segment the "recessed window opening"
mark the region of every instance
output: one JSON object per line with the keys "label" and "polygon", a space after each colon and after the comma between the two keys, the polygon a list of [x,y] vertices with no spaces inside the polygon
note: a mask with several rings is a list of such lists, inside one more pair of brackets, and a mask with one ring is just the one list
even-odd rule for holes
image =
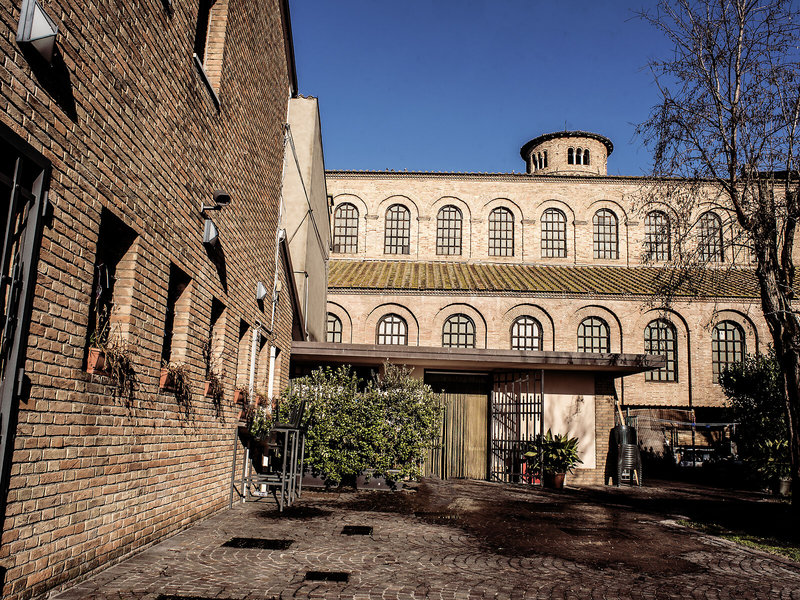
{"label": "recessed window opening", "polygon": [[241,388],[249,386],[249,369],[251,345],[251,329],[249,324],[245,320],[240,320],[237,353],[236,386]]}
{"label": "recessed window opening", "polygon": [[338,253],[357,253],[358,247],[358,220],[359,214],[357,209],[352,203],[342,203],[336,209],[334,215],[333,252]]}
{"label": "recessed window opening", "polygon": [[584,165],[590,165],[590,154],[589,149],[584,149],[583,162]]}
{"label": "recessed window opening", "polygon": [[389,207],[386,212],[385,225],[385,236],[384,253],[389,254],[402,254],[406,255],[410,253],[410,226],[411,222],[409,209],[401,204],[396,204]]}
{"label": "recessed window opening", "polygon": [[191,281],[189,276],[174,264],[170,264],[163,340],[161,357],[163,363],[168,363],[176,358],[176,349],[181,347],[185,350],[188,339],[188,302],[189,296],[187,289]]}
{"label": "recessed window opening", "polygon": [[200,0],[199,5],[197,25],[194,47],[194,51],[212,88],[218,91],[221,78],[227,20],[228,0]]}
{"label": "recessed window opening", "polygon": [[550,208],[544,211],[541,221],[541,245],[543,258],[565,258],[567,254],[566,217],[562,211],[554,208]]}
{"label": "recessed window opening", "polygon": [[574,149],[570,147],[569,149],[568,147],[567,157],[567,161],[569,165],[574,164],[575,161],[574,156]]}
{"label": "recessed window opening", "polygon": [[526,315],[517,318],[513,323],[511,329],[511,348],[517,350],[541,350],[542,331],[540,323],[534,318]]}
{"label": "recessed window opening", "polygon": [[500,207],[491,211],[489,218],[489,256],[514,256],[514,217],[512,212],[508,208]]}
{"label": "recessed window opening", "polygon": [[108,210],[103,209],[101,215],[93,279],[92,292],[89,305],[89,316],[87,332],[87,346],[103,347],[113,335],[120,335],[124,333],[117,328],[122,327],[121,312],[129,312],[135,277],[135,249],[136,233]]}
{"label": "recessed window opening", "polygon": [[328,312],[327,315],[327,328],[326,341],[330,343],[342,343],[342,322],[340,318],[332,313]]}
{"label": "recessed window opening", "polygon": [[605,353],[610,353],[610,343],[609,328],[606,322],[602,319],[598,317],[590,317],[585,319],[579,324],[577,338],[578,336],[578,352]]}
{"label": "recessed window opening", "polygon": [[224,369],[223,363],[225,339],[225,305],[216,298],[212,298],[211,313],[207,340],[204,343],[204,353],[206,376],[207,380],[214,376],[218,378],[222,377]]}
{"label": "recessed window opening", "polygon": [[664,356],[667,362],[663,368],[646,372],[645,377],[646,381],[669,382],[677,382],[677,355],[676,332],[674,326],[666,320],[658,319],[649,323],[645,329],[644,342],[644,349],[647,354]]}
{"label": "recessed window opening", "polygon": [[444,322],[442,333],[442,346],[453,348],[474,348],[476,339],[474,322],[470,317],[464,314],[457,314],[451,316]]}
{"label": "recessed window opening", "polygon": [[437,255],[461,255],[462,233],[462,213],[456,206],[448,205],[439,210],[437,217],[437,244],[436,251]]}

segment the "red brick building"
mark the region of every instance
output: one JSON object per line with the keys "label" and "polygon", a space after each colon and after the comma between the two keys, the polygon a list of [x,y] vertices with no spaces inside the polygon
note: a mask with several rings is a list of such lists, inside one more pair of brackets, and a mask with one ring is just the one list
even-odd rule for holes
{"label": "red brick building", "polygon": [[[235,386],[279,389],[286,378],[291,339],[305,336],[281,219],[281,190],[288,102],[298,94],[287,1],[217,0],[120,3],[13,0],[0,7],[0,194],[3,204],[4,251],[2,261],[2,487],[3,531],[0,558],[3,598],[31,598],[124,556],[225,506],[232,432],[239,409],[232,401]],[[135,385],[132,393],[108,374],[87,372],[90,347],[101,337],[132,352],[124,382]],[[159,384],[163,364],[180,366],[185,385],[172,392]],[[211,398],[203,393],[208,370],[221,378],[222,392]],[[52,57],[47,47],[47,28],[57,29]]]}

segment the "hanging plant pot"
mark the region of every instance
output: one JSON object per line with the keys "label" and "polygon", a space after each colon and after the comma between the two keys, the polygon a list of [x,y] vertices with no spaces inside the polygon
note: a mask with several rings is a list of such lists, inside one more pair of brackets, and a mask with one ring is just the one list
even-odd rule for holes
{"label": "hanging plant pot", "polygon": [[160,375],[159,385],[159,389],[166,391],[172,391],[174,387],[174,383],[172,379],[171,373],[167,367],[162,367]]}
{"label": "hanging plant pot", "polygon": [[240,405],[245,405],[246,403],[247,392],[245,390],[237,389],[234,392],[233,403]]}
{"label": "hanging plant pot", "polygon": [[95,347],[91,347],[88,352],[86,368],[86,372],[90,374],[108,374],[105,368],[105,353],[101,348]]}
{"label": "hanging plant pot", "polygon": [[206,380],[204,384],[204,391],[203,393],[204,397],[208,397],[208,396],[212,395],[212,387],[214,382],[210,380]]}

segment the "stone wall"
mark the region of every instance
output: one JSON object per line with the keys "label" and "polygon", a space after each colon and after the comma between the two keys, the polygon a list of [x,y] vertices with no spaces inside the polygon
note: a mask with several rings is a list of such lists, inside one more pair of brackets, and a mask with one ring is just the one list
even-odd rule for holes
{"label": "stone wall", "polygon": [[[58,53],[51,68],[21,51],[14,41],[21,3],[16,0],[1,7],[0,122],[52,163],[51,191],[52,217],[43,234],[26,364],[31,387],[21,398],[0,555],[0,563],[7,571],[1,596],[14,600],[33,597],[112,562],[227,505],[232,433],[239,409],[232,403],[233,388],[249,366],[249,334],[257,320],[269,327],[270,305],[259,307],[255,300],[256,281],[273,282],[283,133],[290,79],[279,0],[232,0],[225,2],[224,61],[211,68],[219,106],[192,58],[199,4],[186,2],[131,4],[56,0],[43,5],[58,26]],[[112,322],[135,351],[136,392],[131,399],[118,397],[109,377],[85,372],[97,247],[116,240],[99,238],[101,221],[110,214],[134,240],[118,266]],[[191,399],[178,402],[174,394],[158,389],[170,271],[189,277],[176,307],[170,357],[188,368]],[[209,335],[212,305],[223,306],[213,337],[225,394],[218,404],[203,396],[205,365],[200,347]],[[217,188],[230,193],[232,205],[211,214],[220,232],[220,249],[209,255],[201,244],[204,223],[198,211]],[[291,307],[284,301],[279,305],[274,340],[286,361],[290,350]],[[269,351],[258,353],[258,379],[265,378]],[[219,43],[219,27],[209,43]],[[287,290],[286,273],[279,274]]]}

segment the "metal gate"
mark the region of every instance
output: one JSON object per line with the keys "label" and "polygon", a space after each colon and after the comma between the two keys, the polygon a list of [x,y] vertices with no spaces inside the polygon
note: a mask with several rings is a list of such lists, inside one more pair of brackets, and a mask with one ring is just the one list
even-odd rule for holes
{"label": "metal gate", "polygon": [[509,482],[519,482],[527,480],[522,456],[526,450],[527,442],[533,442],[537,435],[543,434],[544,419],[543,400],[543,371],[538,371],[501,373],[494,376],[493,389],[491,398],[490,459],[490,479],[494,481]]}
{"label": "metal gate", "polygon": [[24,370],[29,316],[39,251],[41,226],[47,199],[47,185],[49,181],[49,164],[36,152],[5,127],[0,126],[0,244],[0,370],[0,530],[4,516],[17,415],[17,403],[23,392]]}

